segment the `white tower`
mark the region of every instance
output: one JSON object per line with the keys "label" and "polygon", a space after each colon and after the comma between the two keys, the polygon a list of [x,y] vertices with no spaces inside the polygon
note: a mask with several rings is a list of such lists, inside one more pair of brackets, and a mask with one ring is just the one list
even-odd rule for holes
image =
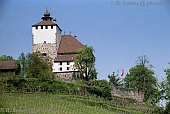
{"label": "white tower", "polygon": [[[56,19],[53,19],[51,16],[50,18],[50,14],[46,8],[46,12],[44,13],[44,17],[40,18],[42,19],[42,21],[36,24],[32,25],[32,46],[33,52],[38,52],[38,51],[43,54],[42,55],[51,57],[52,59],[53,60],[54,60],[56,56],[57,58],[57,53],[61,39],[61,34],[62,30],[60,28],[56,23]],[[52,22],[52,18],[53,20]]]}

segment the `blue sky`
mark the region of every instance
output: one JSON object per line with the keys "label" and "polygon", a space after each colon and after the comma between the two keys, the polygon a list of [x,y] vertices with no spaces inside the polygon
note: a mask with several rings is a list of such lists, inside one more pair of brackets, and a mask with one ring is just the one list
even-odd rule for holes
{"label": "blue sky", "polygon": [[[170,51],[169,47],[170,43],[170,1],[162,0],[162,5],[154,4],[160,1],[152,0],[153,3],[148,3],[151,1],[145,0],[145,6],[140,5],[141,1],[135,0],[131,0],[131,5],[127,5],[130,0],[120,1],[119,0],[120,4],[116,4],[118,0],[64,0],[60,1],[54,0],[0,0],[0,12],[1,16],[0,27],[0,55],[12,55],[16,60],[23,51],[25,53],[32,52],[32,36],[31,25],[35,24],[41,21],[41,18],[46,10],[46,6],[52,17],[57,19],[57,23],[60,27],[64,35],[64,30],[68,35],[71,31],[72,36],[76,35],[78,40],[84,44],[94,47],[95,51],[96,61],[96,66],[98,73],[98,79],[107,79],[108,74],[110,74],[114,71],[120,70],[124,69],[126,74],[128,71],[128,69],[134,66],[138,56],[145,55],[149,58],[150,64],[154,65],[155,74],[160,81],[165,76],[164,69],[170,67],[167,62],[170,62]],[[137,2],[139,5],[132,5],[132,2]]]}

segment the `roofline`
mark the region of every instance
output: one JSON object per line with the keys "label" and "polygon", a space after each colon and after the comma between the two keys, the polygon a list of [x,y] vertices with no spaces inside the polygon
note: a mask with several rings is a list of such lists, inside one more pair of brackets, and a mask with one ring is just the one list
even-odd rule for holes
{"label": "roofline", "polygon": [[[56,54],[62,55],[75,54],[77,54],[77,52],[60,52]],[[80,49],[82,49],[81,47]]]}
{"label": "roofline", "polygon": [[62,73],[60,74],[65,73],[69,73],[78,72],[80,71],[62,71],[58,72],[52,72],[54,73],[59,74]]}
{"label": "roofline", "polygon": [[54,62],[74,62],[74,60],[54,60]]}
{"label": "roofline", "polygon": [[[48,26],[48,25],[44,25],[46,24],[42,25],[44,24],[40,25],[35,24],[30,26],[33,26],[31,27],[42,26]],[[60,27],[56,24],[54,23],[55,24],[50,24],[49,27],[50,25],[54,25],[58,27],[60,31],[62,31]]]}

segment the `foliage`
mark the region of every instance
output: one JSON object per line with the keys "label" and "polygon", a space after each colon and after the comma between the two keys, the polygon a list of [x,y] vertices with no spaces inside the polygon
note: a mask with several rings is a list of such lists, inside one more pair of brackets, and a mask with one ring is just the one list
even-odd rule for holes
{"label": "foliage", "polygon": [[89,87],[87,91],[89,92],[89,90],[91,94],[93,91],[93,94],[97,94],[95,95],[100,96],[106,99],[111,100],[112,100],[111,88],[109,82],[106,80],[96,80],[94,81],[90,81],[85,83],[90,86],[92,87]]}
{"label": "foliage", "polygon": [[[170,114],[170,112],[168,112],[170,109],[170,68],[165,69],[164,71],[166,74],[166,79],[161,82],[161,90],[162,94],[160,95],[162,95],[162,99],[166,99],[167,101],[166,107],[165,108],[165,112],[166,114]],[[170,63],[170,62],[168,63],[169,65]]]}
{"label": "foliage", "polygon": [[[170,89],[170,68],[165,69],[164,71],[166,74],[166,79],[164,81],[163,80],[161,84],[162,90],[163,95],[162,95],[166,100],[170,100],[170,91],[169,93]],[[170,65],[170,62],[169,63]]]}
{"label": "foliage", "polygon": [[90,78],[95,79],[97,78],[97,73],[95,67],[95,58],[93,53],[94,51],[93,47],[89,47],[87,45],[85,49],[81,49],[79,50],[75,60],[74,62],[74,66],[76,70],[77,68],[80,73],[80,75],[85,77],[85,78],[87,82]]}
{"label": "foliage", "polygon": [[14,60],[12,56],[9,56],[3,55],[1,56],[0,57],[0,61],[3,61]]}
{"label": "foliage", "polygon": [[138,60],[136,66],[132,67],[129,71],[129,72],[126,76],[124,80],[125,84],[125,87],[130,88],[134,88],[140,91],[143,91],[145,93],[144,96],[144,101],[148,101],[148,100],[153,103],[155,103],[159,101],[158,95],[159,95],[157,80],[154,76],[154,71],[148,68],[147,65],[149,62],[146,56],[145,55],[143,56],[138,57]]}
{"label": "foliage", "polygon": [[17,60],[15,63],[15,74],[18,75],[19,75],[21,71],[20,62]]}
{"label": "foliage", "polygon": [[[155,106],[154,105],[152,112],[151,110],[151,114],[164,114],[164,110],[163,107]],[[167,113],[166,112],[166,114],[167,114]]]}
{"label": "foliage", "polygon": [[115,72],[114,72],[110,75],[111,74],[108,75],[109,81],[109,83],[115,85],[116,86],[120,86],[122,81],[121,80],[119,77],[115,76]]}
{"label": "foliage", "polygon": [[51,58],[47,57],[49,56],[44,56],[39,52],[29,53],[26,55],[22,52],[18,59],[17,64],[20,64],[20,74],[22,77],[31,78],[37,78],[41,79],[41,81],[50,79],[54,79],[54,74],[52,72],[52,65]]}
{"label": "foliage", "polygon": [[166,105],[165,109],[164,114],[170,114],[170,101],[166,103]]}
{"label": "foliage", "polygon": [[26,71],[26,66],[27,62],[26,59],[26,55],[22,52],[18,59],[19,63],[20,61],[21,71],[21,76],[25,76],[26,72],[25,69]]}
{"label": "foliage", "polygon": [[49,80],[47,79],[42,81],[41,79],[31,78],[7,78],[3,80],[3,82],[5,85],[5,90],[8,91],[15,91],[22,92],[29,91],[33,89],[37,91],[41,90],[45,92],[52,93],[70,93],[74,94],[77,93],[84,94],[88,94],[95,95],[99,97],[104,97],[102,98],[110,100],[112,99],[111,88],[109,84],[106,80],[99,80],[88,82],[88,85],[83,84],[79,84],[69,83],[57,80]]}

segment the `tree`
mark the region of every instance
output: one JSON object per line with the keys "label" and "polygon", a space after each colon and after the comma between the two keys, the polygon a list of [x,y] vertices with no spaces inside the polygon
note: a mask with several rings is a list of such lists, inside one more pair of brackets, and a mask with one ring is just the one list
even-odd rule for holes
{"label": "tree", "polygon": [[153,65],[148,65],[149,61],[147,57],[145,55],[143,56],[138,57],[138,59],[136,63],[136,66],[132,67],[129,71],[129,72],[126,76],[124,80],[125,84],[125,87],[129,88],[133,88],[139,90],[139,91],[143,91],[145,93],[144,96],[144,101],[148,101],[148,100],[153,103],[155,103],[159,101],[158,96],[159,91],[158,90],[158,85],[157,80],[154,76],[154,72],[151,68],[153,67],[149,67]]}
{"label": "tree", "polygon": [[76,58],[74,62],[75,63],[74,65],[75,69],[79,69],[78,70],[82,76],[84,76],[87,82],[90,78],[90,76],[94,77],[96,75],[95,62],[95,58],[93,53],[94,51],[93,47],[89,46],[89,48],[87,45],[85,49],[82,49],[78,50],[78,52]]}
{"label": "tree", "polygon": [[14,60],[12,56],[9,56],[3,55],[1,56],[0,57],[0,61],[3,61]]}
{"label": "tree", "polygon": [[22,52],[18,59],[19,63],[20,61],[21,71],[21,76],[25,76],[26,65],[27,63],[25,54]]}
{"label": "tree", "polygon": [[109,81],[109,83],[115,85],[116,86],[120,86],[121,84],[121,79],[119,77],[115,76],[115,72],[114,72],[110,75],[111,74],[108,75]]}
{"label": "tree", "polygon": [[[43,56],[42,54],[38,52],[33,52],[35,53],[29,54],[31,53],[27,54],[26,59],[27,59],[26,62],[26,73],[28,78],[35,78],[46,79],[50,79],[52,78],[52,64],[51,59],[47,56]],[[44,74],[47,74],[48,72],[48,76]],[[49,75],[50,73],[51,75]]]}
{"label": "tree", "polygon": [[[165,112],[166,114],[170,114],[169,109],[170,111],[170,68],[165,69],[164,71],[166,74],[166,79],[161,82],[161,86],[162,96],[163,99],[166,99],[167,103],[166,102]],[[168,63],[169,65],[170,63],[170,62]]]}

